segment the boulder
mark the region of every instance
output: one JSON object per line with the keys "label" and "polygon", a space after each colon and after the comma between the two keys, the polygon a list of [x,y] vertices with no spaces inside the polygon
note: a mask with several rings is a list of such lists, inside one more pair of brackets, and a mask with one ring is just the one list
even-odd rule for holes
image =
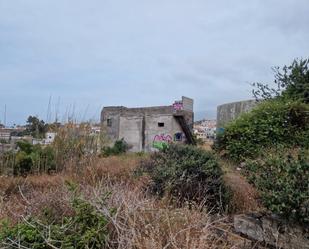
{"label": "boulder", "polygon": [[308,229],[302,227],[298,225],[292,224],[269,215],[257,214],[243,214],[234,216],[234,228],[236,232],[244,235],[251,239],[261,242],[263,242],[276,248],[293,249],[309,249],[309,234]]}

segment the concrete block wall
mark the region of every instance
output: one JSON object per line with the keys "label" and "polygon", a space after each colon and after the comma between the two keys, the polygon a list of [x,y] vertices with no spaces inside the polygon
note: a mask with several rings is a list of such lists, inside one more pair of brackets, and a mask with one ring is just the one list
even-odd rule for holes
{"label": "concrete block wall", "polygon": [[[148,115],[146,116],[145,129],[145,151],[153,151],[157,150],[153,147],[153,143],[157,140],[160,139],[167,140],[167,143],[170,139],[174,142],[176,142],[174,138],[176,133],[183,133],[181,128],[177,121],[176,120],[171,114],[166,114],[162,115],[156,114],[158,115]],[[186,139],[184,133],[181,141],[178,142],[185,142]],[[158,123],[164,123],[164,127],[160,127],[159,128]]]}
{"label": "concrete block wall", "polygon": [[[179,123],[174,116],[178,110],[175,110],[172,105],[170,106],[149,107],[143,108],[127,108],[122,106],[116,107],[104,107],[101,114],[101,122],[104,127],[111,142],[111,144],[116,140],[124,138],[124,140],[129,144],[131,152],[148,151],[153,151],[157,150],[155,144],[160,146],[171,142],[182,143],[186,142],[186,137]],[[193,111],[189,110],[180,110],[181,114],[185,117],[186,121],[191,128],[193,124]],[[193,100],[188,98],[188,108],[193,109]]]}
{"label": "concrete block wall", "polygon": [[247,112],[253,109],[257,104],[258,103],[254,100],[244,100],[246,101],[241,101],[224,104],[217,107],[217,130],[223,129],[224,126],[231,121],[235,119],[240,115],[245,112]]}

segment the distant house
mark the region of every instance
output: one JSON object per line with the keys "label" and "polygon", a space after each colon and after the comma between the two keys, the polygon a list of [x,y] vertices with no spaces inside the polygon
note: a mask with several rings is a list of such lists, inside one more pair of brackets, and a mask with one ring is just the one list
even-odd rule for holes
{"label": "distant house", "polygon": [[106,131],[109,138],[112,142],[123,138],[128,144],[131,152],[150,151],[155,151],[164,147],[171,143],[194,143],[192,133],[194,117],[193,108],[193,100],[183,96],[181,101],[175,101],[172,105],[153,107],[129,108],[121,106],[115,107],[104,107],[101,114],[101,124],[106,127]]}
{"label": "distant house", "polygon": [[0,129],[0,141],[4,141],[9,142],[11,135],[11,129],[1,128]]}
{"label": "distant house", "polygon": [[57,134],[58,133],[52,132],[48,132],[45,134],[45,138],[44,142],[45,144],[49,144],[53,143],[54,140]]}
{"label": "distant house", "polygon": [[216,135],[216,120],[207,119],[203,119],[205,120],[197,121],[194,123],[194,127],[193,129],[194,133],[198,139],[202,139],[203,141],[214,140]]}

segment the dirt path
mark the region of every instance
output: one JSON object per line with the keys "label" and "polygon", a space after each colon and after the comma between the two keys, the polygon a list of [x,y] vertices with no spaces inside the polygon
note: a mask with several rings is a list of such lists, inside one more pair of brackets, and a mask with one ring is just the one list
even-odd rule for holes
{"label": "dirt path", "polygon": [[224,179],[227,185],[233,193],[231,204],[231,212],[236,213],[241,213],[259,211],[264,210],[261,203],[257,191],[253,186],[249,184],[247,180],[240,172],[244,169],[239,168],[234,164],[229,161],[225,160],[220,160],[220,164],[222,165],[224,173]]}
{"label": "dirt path", "polygon": [[[230,162],[226,160],[220,160],[220,165],[221,163],[224,173],[224,180],[230,189],[233,194],[231,202],[230,212],[235,213],[241,213],[259,211],[263,210],[262,204],[259,199],[259,195],[254,187],[248,183],[247,179],[241,174],[241,169],[237,171],[237,166]],[[207,151],[212,151],[211,143],[206,143],[200,147]]]}

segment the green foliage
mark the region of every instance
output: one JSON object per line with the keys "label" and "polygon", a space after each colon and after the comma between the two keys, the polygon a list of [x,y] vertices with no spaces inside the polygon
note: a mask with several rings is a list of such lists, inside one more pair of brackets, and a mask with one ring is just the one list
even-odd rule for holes
{"label": "green foliage", "polygon": [[262,200],[265,206],[274,213],[285,218],[303,223],[309,223],[309,155],[308,151],[293,151],[289,153],[285,150],[277,150],[271,152],[265,153],[262,159],[254,160],[248,160],[246,164],[247,174],[249,179],[257,188],[260,191]]}
{"label": "green foliage", "polygon": [[[7,222],[3,222],[0,226],[0,245],[6,248],[16,248],[20,245],[18,248],[48,249],[55,248],[71,249],[75,248],[80,249],[88,248],[99,249],[103,248],[106,244],[108,237],[108,219],[94,206],[83,198],[77,189],[74,187],[74,196],[71,203],[74,213],[73,217],[63,217],[62,222],[57,222],[50,212],[45,212],[43,219],[32,217],[16,225],[11,225]],[[104,203],[107,197],[103,197],[102,202]]]}
{"label": "green foliage", "polygon": [[309,146],[309,114],[309,105],[298,102],[283,101],[279,99],[262,102],[250,112],[243,114],[237,119],[227,125],[223,134],[218,137],[217,145],[218,149],[222,151],[224,150],[228,156],[235,160],[239,161],[248,157],[254,157],[258,155],[260,150],[264,148],[276,146],[280,144],[287,146]]}
{"label": "green foliage", "polygon": [[26,141],[22,140],[23,141],[18,141],[16,142],[17,146],[21,152],[23,152],[27,154],[28,154],[32,153],[33,149],[33,145],[30,143]]}
{"label": "green foliage", "polygon": [[214,155],[199,148],[193,146],[175,145],[170,145],[169,147],[159,152],[152,154],[149,159],[143,160],[138,170],[138,173],[148,173],[153,181],[151,188],[154,193],[160,196],[167,195],[179,204],[195,202],[207,206],[211,211],[219,210],[227,204],[227,196],[225,187],[222,178],[222,171]]}
{"label": "green foliage", "polygon": [[123,140],[125,139],[121,139],[116,141],[115,142],[113,146],[114,147],[103,147],[102,150],[102,156],[107,157],[113,155],[119,155],[125,153],[128,149],[128,144]]}
{"label": "green foliage", "polygon": [[28,174],[31,170],[33,166],[33,162],[31,156],[27,154],[23,151],[21,151],[16,154],[16,159],[13,171],[13,173],[15,176],[18,175],[23,175]]}
{"label": "green foliage", "polygon": [[[8,174],[23,175],[31,173],[49,173],[62,170],[67,167],[74,167],[79,170],[84,166],[89,164],[89,160],[97,154],[99,147],[99,139],[104,138],[104,134],[92,134],[90,124],[83,124],[77,125],[73,123],[69,123],[57,129],[57,124],[53,124],[55,131],[58,134],[52,144],[48,145],[33,145],[25,141],[21,141],[17,142],[17,146],[18,150],[7,153],[0,154],[0,174]],[[20,160],[16,160],[17,156]]]}
{"label": "green foliage", "polygon": [[26,131],[25,129],[24,135],[30,135],[36,138],[44,138],[46,133],[48,129],[48,124],[44,124],[46,123],[42,120],[38,120],[40,119],[35,116],[29,116],[27,120]]}
{"label": "green foliage", "polygon": [[13,175],[24,175],[28,174],[32,172],[50,172],[51,170],[55,170],[56,166],[55,157],[55,153],[52,147],[49,146],[43,147],[40,145],[33,145],[26,141],[18,141],[17,144],[19,150],[14,156],[11,160],[13,161]]}
{"label": "green foliage", "polygon": [[298,101],[309,104],[309,59],[304,60],[294,60],[290,66],[284,66],[281,71],[280,68],[274,68],[275,74],[275,80],[274,82],[277,88],[273,88],[266,84],[258,83],[254,83],[253,86],[257,88],[252,91],[256,99],[259,100],[261,99],[266,100],[274,98],[279,98],[287,100]]}
{"label": "green foliage", "polygon": [[8,141],[5,139],[0,139],[0,144],[8,144]]}
{"label": "green foliage", "polygon": [[295,60],[291,66],[285,66],[281,71],[276,67],[275,81],[277,89],[272,88],[267,85],[259,83],[253,84],[258,88],[252,91],[257,100],[263,100],[257,107],[250,112],[242,115],[237,119],[228,124],[225,128],[224,132],[218,137],[216,147],[231,158],[237,161],[246,160],[246,173],[248,178],[256,187],[260,192],[263,203],[269,210],[278,215],[289,219],[303,223],[309,223],[309,155],[308,155],[309,143],[309,60]]}

